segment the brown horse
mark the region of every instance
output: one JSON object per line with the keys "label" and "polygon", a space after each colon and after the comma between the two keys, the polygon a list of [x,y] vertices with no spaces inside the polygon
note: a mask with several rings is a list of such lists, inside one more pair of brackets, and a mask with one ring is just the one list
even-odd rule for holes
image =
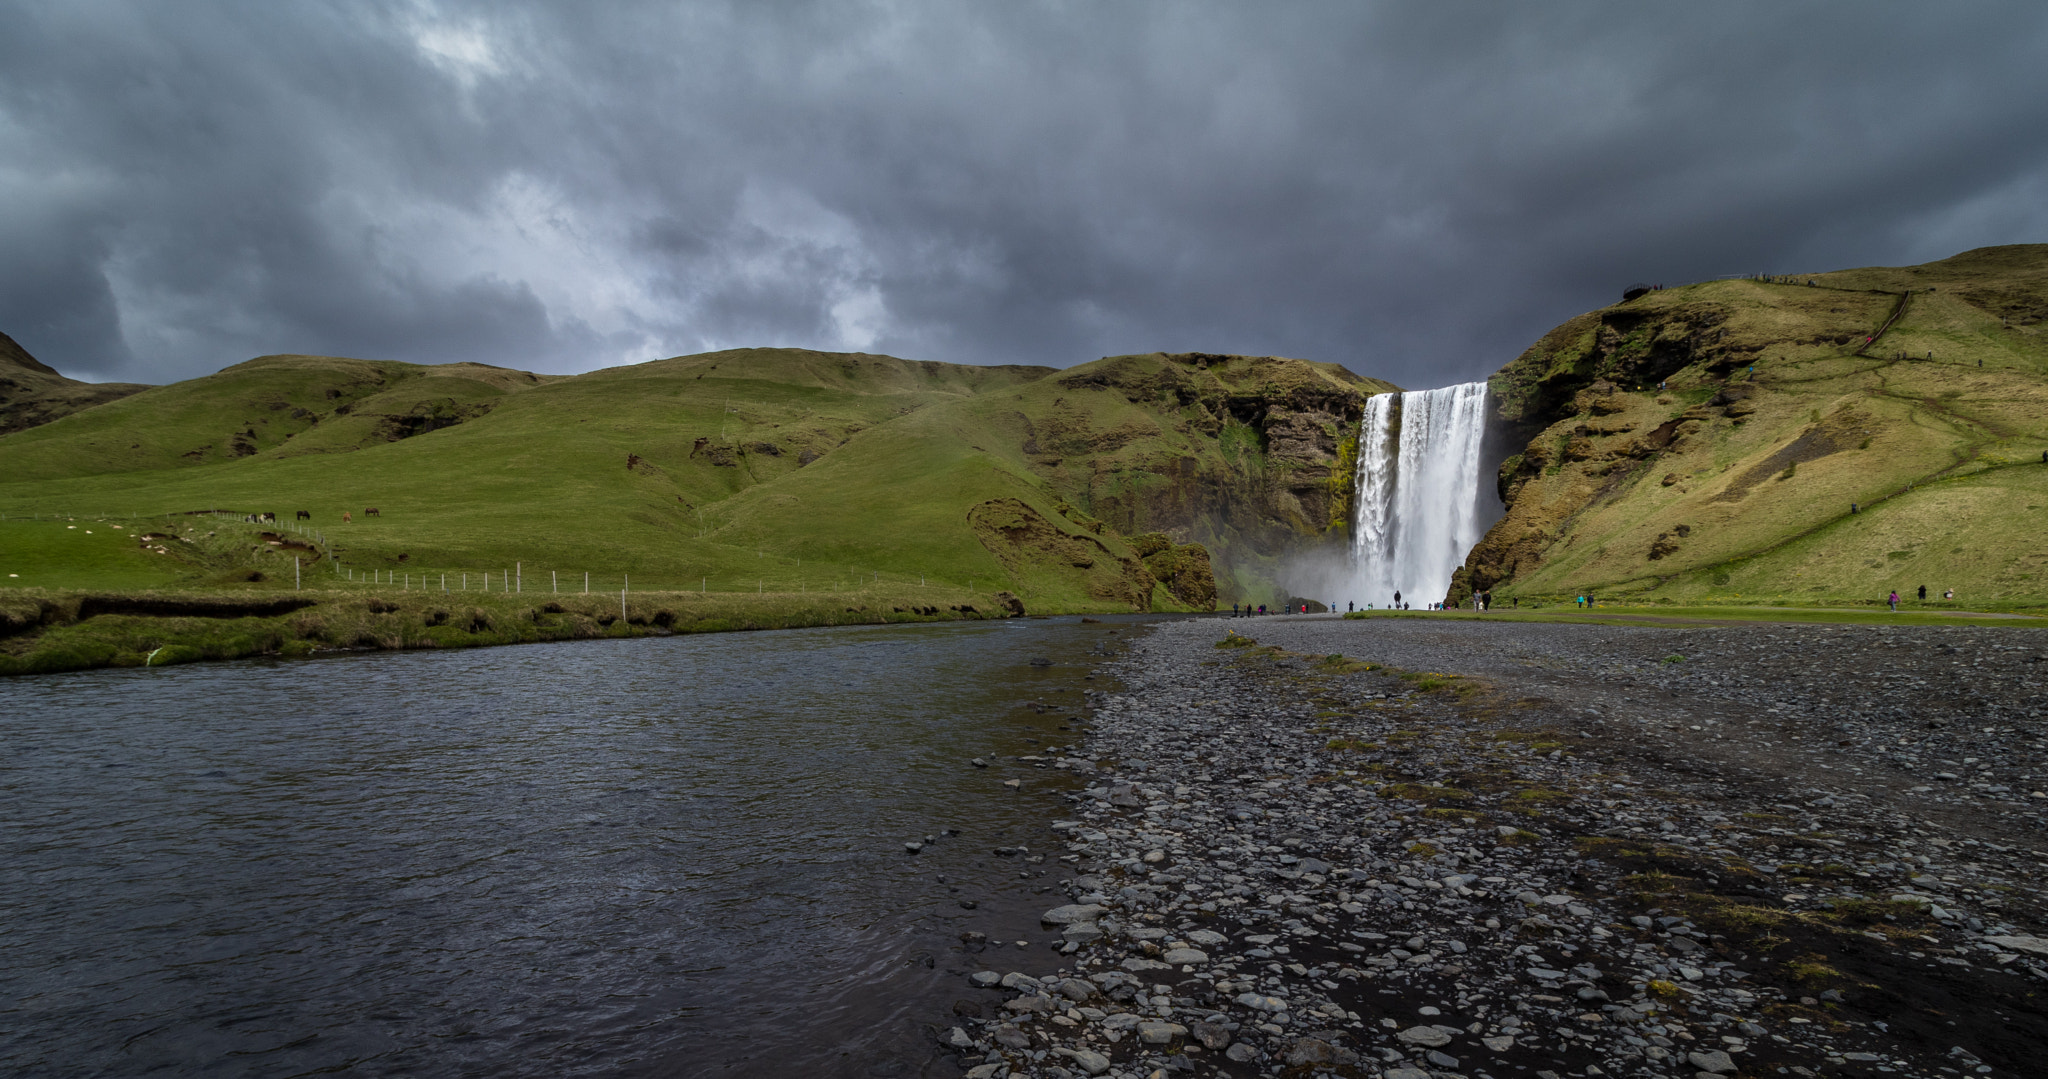
{"label": "brown horse", "polygon": [[376,516],[380,516],[380,512],[378,508],[370,507],[365,510],[366,517]]}
{"label": "brown horse", "polygon": [[344,511],[342,518],[343,523],[348,523],[352,522],[352,515],[349,511]]}

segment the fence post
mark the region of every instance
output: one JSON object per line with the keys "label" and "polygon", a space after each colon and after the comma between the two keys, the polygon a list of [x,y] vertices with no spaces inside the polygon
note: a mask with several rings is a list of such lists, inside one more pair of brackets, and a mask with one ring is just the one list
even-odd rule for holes
{"label": "fence post", "polygon": [[558,578],[558,571],[551,571],[551,593],[559,593]]}
{"label": "fence post", "polygon": [[523,594],[523,562],[515,562],[517,577],[517,586],[516,591]]}
{"label": "fence post", "polygon": [[301,586],[300,560],[295,555],[295,591],[300,590]]}
{"label": "fence post", "polygon": [[589,574],[586,570],[583,591],[584,595],[589,593]]}

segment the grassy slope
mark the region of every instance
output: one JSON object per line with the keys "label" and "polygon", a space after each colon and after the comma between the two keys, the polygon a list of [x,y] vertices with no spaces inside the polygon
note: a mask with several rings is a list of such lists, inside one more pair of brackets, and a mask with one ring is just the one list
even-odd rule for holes
{"label": "grassy slope", "polygon": [[[801,592],[868,583],[1019,591],[1034,611],[1120,609],[1109,598],[1137,561],[1123,536],[1159,528],[1213,546],[1228,597],[1258,587],[1259,560],[1330,525],[1331,467],[1295,441],[1269,448],[1256,425],[1271,417],[1316,428],[1332,447],[1347,438],[1342,413],[1379,384],[1332,366],[1269,358],[1126,356],[1067,370],[973,367],[789,350],[737,350],[552,379],[472,364],[434,367],[319,357],[266,357],[0,440],[10,481],[0,485],[0,513],[164,514],[211,508],[291,514],[305,508],[344,575],[502,573],[517,566],[534,582],[552,571],[614,589],[629,574],[637,587]],[[1021,565],[999,561],[969,519],[977,505],[1019,498],[1071,552]],[[112,588],[116,579],[93,567],[40,562],[26,585]],[[245,535],[246,562],[283,577],[291,562]],[[227,587],[240,564],[214,555],[189,580]],[[1181,606],[1160,587],[1145,601],[1162,610]],[[0,563],[27,553],[0,541]],[[388,440],[423,418],[426,433]]]}
{"label": "grassy slope", "polygon": [[[439,648],[739,630],[954,620],[1000,616],[1001,612],[974,608],[974,598],[958,591],[871,589],[798,595],[646,592],[581,595],[493,594],[343,587],[283,593],[184,589],[106,594],[20,590],[0,592],[0,675],[56,672],[110,666],[154,666],[261,655],[301,656],[343,650]],[[255,610],[281,600],[287,611]],[[214,608],[203,614],[189,611],[194,604]]]}
{"label": "grassy slope", "polygon": [[[2048,334],[2037,320],[2048,310],[2048,247],[1986,249],[1922,267],[1869,269],[1811,276],[1818,284],[1717,281],[1662,292],[1570,322],[1503,373],[1518,404],[1541,396],[1539,368],[1556,372],[1593,366],[1620,384],[1617,394],[1580,393],[1508,468],[1512,509],[1468,565],[1509,578],[1497,596],[1599,592],[1692,602],[1727,600],[1866,601],[1891,590],[1955,588],[1966,603],[2037,603],[2048,597],[2048,546],[2040,527],[2048,492]],[[1664,394],[1636,390],[1629,363],[1653,364],[1659,344],[1682,333],[1690,346]],[[1854,355],[1909,290],[1909,304],[1898,323],[1863,356]],[[1646,436],[1672,420],[1682,421],[1670,446],[1650,449]],[[1724,389],[1749,399],[1726,403]],[[1649,557],[1662,538],[1664,557]]]}
{"label": "grassy slope", "polygon": [[[774,350],[657,362],[570,379],[474,388],[469,399],[498,398],[487,416],[391,443],[377,440],[337,458],[363,431],[300,451],[300,440],[325,439],[370,411],[376,396],[445,389],[446,370],[340,360],[260,361],[113,405],[114,415],[81,414],[0,442],[0,451],[31,475],[59,471],[71,445],[71,477],[0,485],[0,506],[9,512],[108,509],[148,514],[218,506],[280,513],[308,509],[344,564],[362,571],[494,572],[523,560],[530,571],[594,572],[615,587],[621,575],[638,574],[646,587],[680,587],[710,575],[713,589],[738,590],[770,577],[802,588],[793,560],[770,559],[716,537],[718,503],[735,493],[796,472],[803,449],[830,455],[850,436],[870,426],[977,388],[1037,377],[1044,369],[967,368]],[[240,420],[278,400],[303,408],[339,384],[353,414],[298,421],[298,435],[275,438],[255,455],[194,467],[175,467],[176,449]],[[132,470],[137,451],[114,446],[113,431],[157,449],[155,471]],[[818,566],[811,572],[847,579],[869,564]],[[699,437],[729,451],[723,467],[696,450]],[[899,582],[915,568],[887,567]],[[93,582],[51,581],[53,588]]]}

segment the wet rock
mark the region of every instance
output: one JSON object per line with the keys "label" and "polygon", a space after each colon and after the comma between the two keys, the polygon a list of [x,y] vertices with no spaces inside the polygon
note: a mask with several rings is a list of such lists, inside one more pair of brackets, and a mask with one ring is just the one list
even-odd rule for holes
{"label": "wet rock", "polygon": [[1108,908],[1098,904],[1070,904],[1051,909],[1041,915],[1041,923],[1048,925],[1092,924],[1098,922]]}
{"label": "wet rock", "polygon": [[1419,1025],[1398,1032],[1396,1038],[1406,1044],[1433,1048],[1448,1045],[1452,1035],[1439,1027]]}
{"label": "wet rock", "polygon": [[1687,1061],[1700,1071],[1717,1075],[1731,1074],[1737,1071],[1737,1066],[1728,1053],[1718,1050],[1704,1052],[1696,1051],[1687,1053]]}
{"label": "wet rock", "polygon": [[1204,1022],[1197,1022],[1190,1025],[1189,1030],[1190,1034],[1201,1046],[1211,1051],[1220,1051],[1229,1046],[1233,1039],[1231,1032],[1220,1024]]}
{"label": "wet rock", "polygon": [[1283,998],[1250,992],[1238,994],[1234,1001],[1237,1005],[1270,1014],[1288,1011],[1287,1003]]}
{"label": "wet rock", "polygon": [[1147,1021],[1138,1023],[1137,1028],[1141,1042],[1150,1045],[1169,1045],[1177,1039],[1187,1035],[1189,1029],[1177,1023],[1156,1021]]}
{"label": "wet rock", "polygon": [[1100,1075],[1109,1070],[1112,1063],[1107,1056],[1090,1049],[1057,1048],[1053,1051],[1055,1055],[1071,1061],[1090,1076]]}

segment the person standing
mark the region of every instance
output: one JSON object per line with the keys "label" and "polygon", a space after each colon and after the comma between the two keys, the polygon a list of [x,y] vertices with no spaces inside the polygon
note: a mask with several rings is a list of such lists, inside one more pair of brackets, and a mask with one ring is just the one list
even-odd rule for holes
{"label": "person standing", "polygon": [[1927,595],[1927,590],[1924,584],[1918,587],[1918,598],[1920,602],[1925,602]]}
{"label": "person standing", "polygon": [[1896,590],[1892,590],[1889,595],[1887,600],[1890,610],[1894,613],[1896,613],[1899,597]]}

